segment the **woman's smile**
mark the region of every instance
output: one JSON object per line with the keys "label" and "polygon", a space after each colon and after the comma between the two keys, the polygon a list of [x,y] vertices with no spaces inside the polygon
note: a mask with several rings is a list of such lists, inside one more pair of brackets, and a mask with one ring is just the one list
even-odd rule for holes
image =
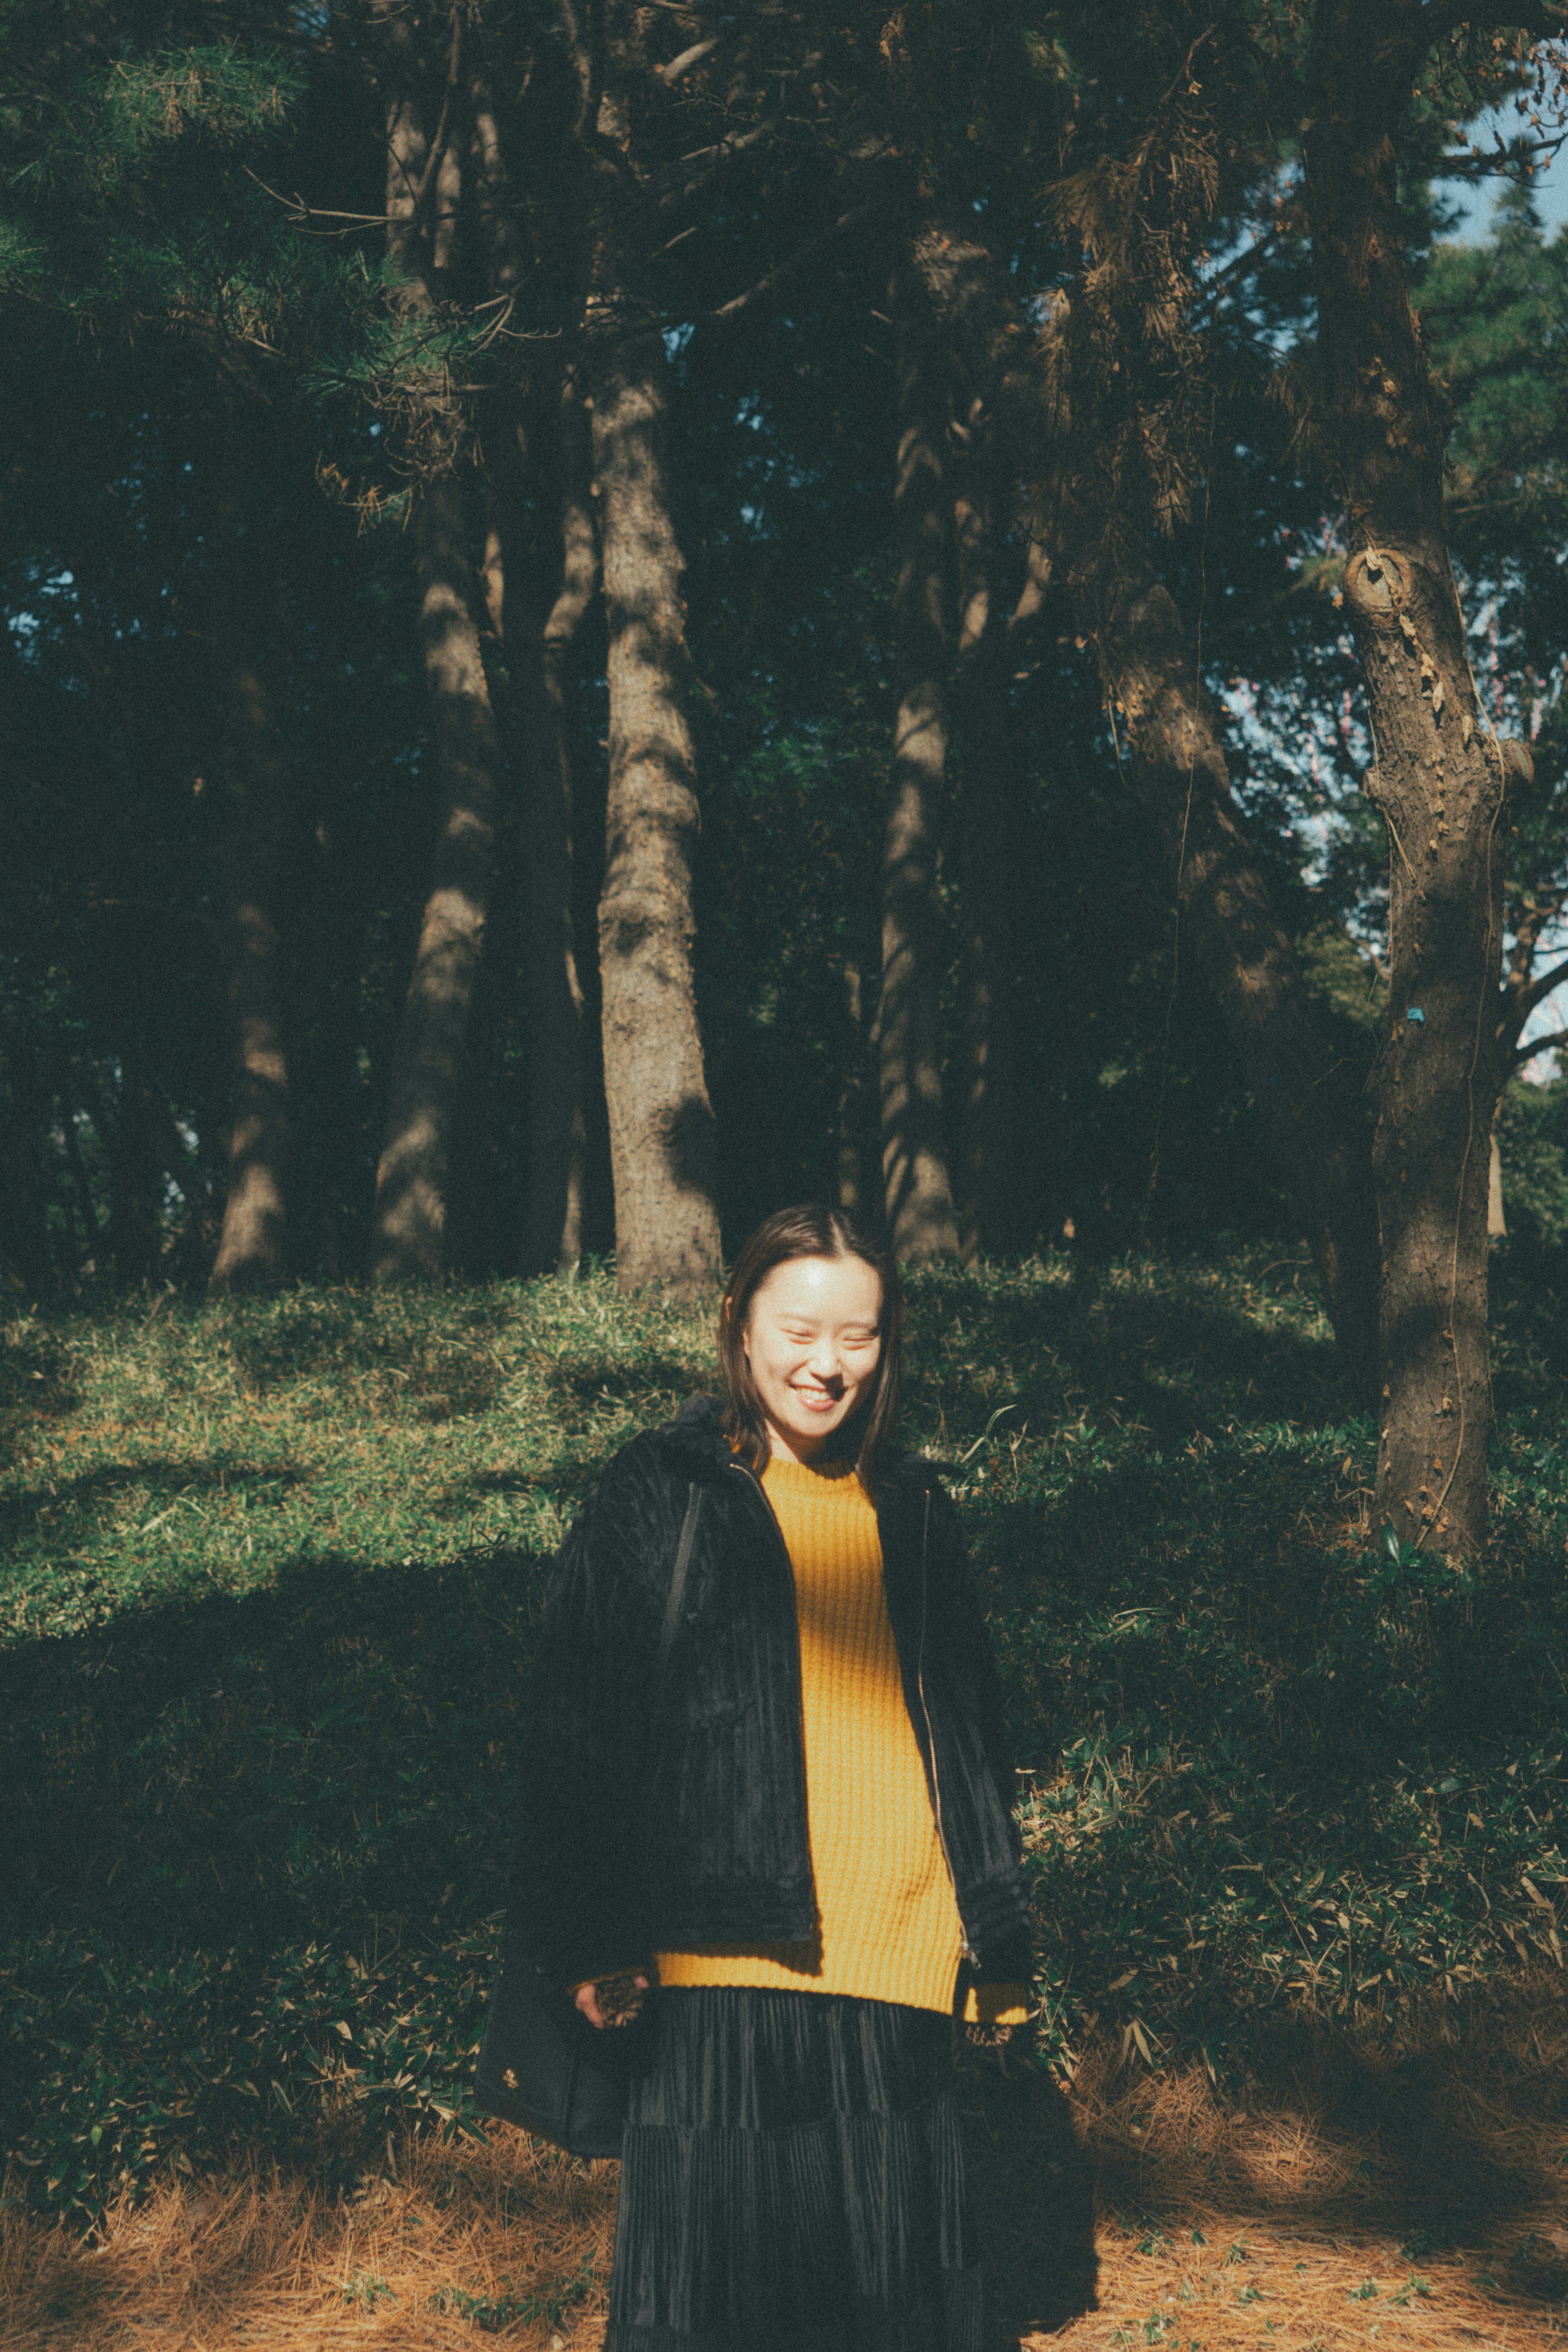
{"label": "woman's smile", "polygon": [[774,1454],[802,1462],[815,1457],[871,1392],[881,1357],[882,1283],[876,1270],[856,1256],[790,1258],[776,1266],[753,1295],[744,1333],[745,1356],[768,1426]]}

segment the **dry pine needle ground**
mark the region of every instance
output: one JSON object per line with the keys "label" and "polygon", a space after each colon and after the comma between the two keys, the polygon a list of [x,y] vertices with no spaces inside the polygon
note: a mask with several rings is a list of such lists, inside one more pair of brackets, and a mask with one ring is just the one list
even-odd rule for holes
{"label": "dry pine needle ground", "polygon": [[[1249,2348],[1301,2352],[1354,2344],[1432,2352],[1558,2342],[1568,2282],[1568,1999],[1556,1971],[1525,1980],[1456,2025],[1454,2012],[1428,2011],[1389,2047],[1305,2023],[1284,2032],[1245,2095],[1222,2096],[1200,2067],[1155,2075],[1121,2067],[1112,2048],[1086,2053],[1069,2094],[1030,2070],[966,2059],[963,2089],[975,2200],[991,2271],[992,2347]],[[10,2210],[0,2226],[0,2344],[14,2352],[312,2352],[319,2347],[446,2347],[497,2333],[520,2347],[598,2347],[613,2222],[615,2167],[580,2168],[504,2129],[489,2147],[411,2139],[356,2196],[328,2198],[301,2179],[172,2184],[138,2209],[116,2212],[91,2245]]]}

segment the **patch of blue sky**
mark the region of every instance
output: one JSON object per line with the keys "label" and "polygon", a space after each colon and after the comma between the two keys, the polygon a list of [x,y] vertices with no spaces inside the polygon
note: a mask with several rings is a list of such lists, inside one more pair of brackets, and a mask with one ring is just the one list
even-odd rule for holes
{"label": "patch of blue sky", "polygon": [[[1439,183],[1443,193],[1458,215],[1447,241],[1477,244],[1486,242],[1491,220],[1505,184],[1500,177],[1488,177],[1478,181],[1450,178]],[[1531,202],[1544,229],[1551,235],[1568,223],[1568,148],[1567,144],[1555,154],[1542,157],[1529,180]],[[1527,137],[1540,138],[1511,100],[1505,107],[1486,111],[1470,126],[1474,148],[1484,154]]]}

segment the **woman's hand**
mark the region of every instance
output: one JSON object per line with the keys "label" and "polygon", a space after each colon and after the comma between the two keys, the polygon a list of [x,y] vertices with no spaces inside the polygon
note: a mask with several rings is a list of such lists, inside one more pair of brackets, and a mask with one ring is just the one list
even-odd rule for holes
{"label": "woman's hand", "polygon": [[574,1997],[575,2006],[598,2031],[632,2022],[640,2011],[651,1979],[644,1974],[622,1971],[601,1986],[591,1983],[580,1986]]}

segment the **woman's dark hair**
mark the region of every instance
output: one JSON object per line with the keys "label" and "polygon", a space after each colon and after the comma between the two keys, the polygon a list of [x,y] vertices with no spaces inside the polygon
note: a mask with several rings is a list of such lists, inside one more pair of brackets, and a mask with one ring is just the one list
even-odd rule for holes
{"label": "woman's dark hair", "polygon": [[722,1304],[718,1333],[718,1352],[725,1392],[723,1425],[741,1459],[758,1475],[771,1455],[771,1437],[743,1341],[754,1294],[777,1265],[801,1258],[859,1258],[876,1273],[881,1282],[880,1355],[872,1393],[838,1433],[855,1446],[855,1466],[867,1491],[873,1494],[879,1451],[887,1439],[897,1409],[903,1311],[902,1286],[892,1252],[866,1237],[841,1210],[807,1203],[775,1212],[749,1237],[734,1264]]}

